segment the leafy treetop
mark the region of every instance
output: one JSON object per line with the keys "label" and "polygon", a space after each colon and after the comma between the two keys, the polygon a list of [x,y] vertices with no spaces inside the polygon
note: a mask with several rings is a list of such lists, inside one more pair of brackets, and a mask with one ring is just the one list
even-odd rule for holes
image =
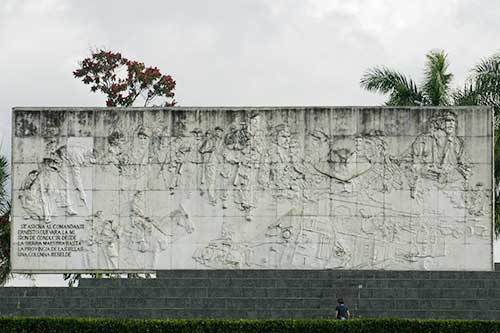
{"label": "leafy treetop", "polygon": [[144,106],[146,106],[156,98],[161,97],[165,98],[164,106],[175,106],[174,91],[176,83],[170,75],[162,74],[157,67],[147,67],[141,62],[127,59],[117,52],[98,50],[93,52],[90,57],[84,59],[79,63],[80,67],[73,72],[74,77],[82,79],[83,83],[91,85],[91,92],[100,91],[107,96],[106,104],[108,107],[119,106],[132,106],[140,95],[144,100]]}

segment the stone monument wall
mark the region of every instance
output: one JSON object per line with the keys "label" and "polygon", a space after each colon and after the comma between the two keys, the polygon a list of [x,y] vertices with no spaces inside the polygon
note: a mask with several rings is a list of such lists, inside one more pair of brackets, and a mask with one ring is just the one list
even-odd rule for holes
{"label": "stone monument wall", "polygon": [[492,111],[488,108],[388,108],[384,107],[238,108],[139,108],[126,109],[96,108],[15,108],[13,124],[13,230],[12,248],[13,270],[17,272],[140,271],[163,269],[286,269],[492,270]]}

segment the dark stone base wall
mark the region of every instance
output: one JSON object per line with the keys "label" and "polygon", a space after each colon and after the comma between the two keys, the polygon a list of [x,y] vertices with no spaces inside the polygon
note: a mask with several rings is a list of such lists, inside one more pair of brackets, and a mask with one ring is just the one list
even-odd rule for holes
{"label": "dark stone base wall", "polygon": [[500,319],[500,272],[414,272],[402,271],[266,270],[242,270],[238,271],[222,270],[179,270],[175,271],[158,271],[156,279],[82,279],[78,288],[0,288],[0,316],[114,317],[121,318],[334,318],[337,297],[343,297],[350,308],[354,317],[383,317],[469,319]]}

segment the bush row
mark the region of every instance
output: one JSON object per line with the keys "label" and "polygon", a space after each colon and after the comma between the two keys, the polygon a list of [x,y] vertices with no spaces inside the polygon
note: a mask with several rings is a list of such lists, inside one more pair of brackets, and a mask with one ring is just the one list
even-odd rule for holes
{"label": "bush row", "polygon": [[500,322],[494,321],[452,320],[418,320],[396,319],[357,319],[349,321],[321,320],[203,320],[199,319],[193,320],[143,320],[60,318],[23,318],[5,317],[0,319],[0,332],[5,333],[56,333],[96,333],[133,332],[142,333],[167,332],[171,333],[178,332],[188,333],[197,332],[240,332],[244,333],[255,332],[309,332],[313,333],[328,332],[344,332],[355,333],[388,332],[392,333],[401,332],[451,333],[462,332],[500,332]]}

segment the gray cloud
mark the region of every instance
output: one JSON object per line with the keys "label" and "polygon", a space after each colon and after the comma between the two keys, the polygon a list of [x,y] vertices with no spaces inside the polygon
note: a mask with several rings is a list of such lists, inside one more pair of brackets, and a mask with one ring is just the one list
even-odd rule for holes
{"label": "gray cloud", "polygon": [[358,83],[364,69],[384,63],[420,79],[425,53],[434,48],[444,48],[449,54],[457,85],[461,84],[471,66],[481,58],[495,52],[500,23],[495,16],[500,10],[500,3],[495,0],[474,1],[470,0],[421,1],[379,0],[285,0],[147,1],[141,3],[130,1],[3,0],[0,4],[0,92],[0,130],[10,135],[10,107],[17,105],[103,105],[104,97],[89,93],[88,87],[73,79],[71,73],[79,60],[88,55],[90,47],[107,47],[171,73],[177,81],[177,99],[181,105],[316,105],[381,104],[385,98],[361,90]]}

